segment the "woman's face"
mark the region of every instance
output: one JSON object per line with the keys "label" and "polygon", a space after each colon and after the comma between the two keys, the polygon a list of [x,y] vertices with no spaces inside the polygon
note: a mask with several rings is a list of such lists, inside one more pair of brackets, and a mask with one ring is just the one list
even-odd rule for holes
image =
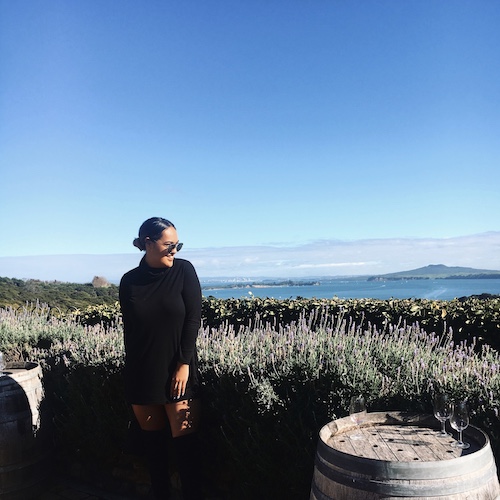
{"label": "woman's face", "polygon": [[146,240],[146,256],[145,256],[147,264],[151,267],[159,268],[164,267],[172,267],[174,262],[174,256],[177,251],[176,247],[169,251],[169,247],[173,244],[179,243],[176,228],[170,227],[162,231],[160,238],[156,242],[149,239]]}

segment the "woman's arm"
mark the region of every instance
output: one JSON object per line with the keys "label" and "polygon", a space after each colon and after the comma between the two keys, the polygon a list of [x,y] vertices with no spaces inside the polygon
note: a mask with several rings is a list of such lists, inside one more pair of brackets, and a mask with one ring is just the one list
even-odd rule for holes
{"label": "woman's arm", "polygon": [[182,295],[185,307],[185,316],[181,339],[178,362],[176,369],[172,377],[171,388],[171,397],[176,398],[183,396],[185,391],[190,372],[190,363],[194,354],[196,341],[201,324],[201,306],[202,302],[201,289],[197,275],[191,263],[185,261],[184,281]]}
{"label": "woman's arm", "polygon": [[182,294],[185,306],[185,317],[182,334],[178,361],[182,364],[189,364],[193,356],[197,338],[201,324],[201,319],[202,297],[200,284],[194,268],[190,262],[185,261],[184,284]]}

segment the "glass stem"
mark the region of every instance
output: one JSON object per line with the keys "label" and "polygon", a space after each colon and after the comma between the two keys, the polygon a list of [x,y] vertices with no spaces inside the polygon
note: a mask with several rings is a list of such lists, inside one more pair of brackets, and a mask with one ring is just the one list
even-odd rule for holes
{"label": "glass stem", "polygon": [[441,434],[444,434],[442,435],[446,434],[445,425],[445,421],[442,421],[441,424]]}
{"label": "glass stem", "polygon": [[462,430],[459,430],[459,444],[462,444]]}

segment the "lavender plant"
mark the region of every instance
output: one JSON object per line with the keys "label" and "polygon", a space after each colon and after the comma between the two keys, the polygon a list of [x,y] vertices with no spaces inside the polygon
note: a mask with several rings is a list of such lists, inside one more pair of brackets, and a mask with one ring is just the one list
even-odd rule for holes
{"label": "lavender plant", "polygon": [[[451,330],[435,333],[426,331],[418,324],[387,324],[381,328],[366,323],[362,326],[341,313],[331,315],[328,310],[319,308],[287,324],[261,319],[258,314],[250,324],[237,327],[227,323],[215,328],[205,325],[199,330],[198,349],[205,392],[205,423],[204,434],[209,472],[236,498],[259,498],[277,492],[287,491],[288,498],[305,498],[310,484],[318,430],[329,420],[347,415],[350,395],[364,393],[370,411],[392,409],[431,412],[431,394],[437,390],[447,390],[453,397],[468,398],[474,424],[489,432],[495,455],[499,455],[500,354],[484,344],[479,351],[474,341],[454,343]],[[41,306],[0,310],[0,349],[8,356],[38,361],[44,366],[46,383],[52,398],[63,443],[70,453],[85,450],[93,457],[119,449],[127,421],[127,409],[122,397],[120,372],[123,362],[123,334],[121,324],[84,326],[73,317],[57,318]],[[221,468],[226,471],[224,478],[219,476]]]}
{"label": "lavender plant", "polygon": [[[239,327],[238,331],[227,325],[217,329],[203,328],[199,338],[199,349],[206,385],[216,397],[209,408],[226,444],[226,453],[231,456],[231,465],[239,476],[247,478],[238,494],[243,495],[250,490],[256,498],[277,483],[276,463],[297,474],[297,482],[291,485],[289,476],[280,486],[287,484],[290,497],[305,498],[312,467],[317,432],[328,420],[346,415],[350,395],[364,393],[371,410],[396,409],[431,413],[431,395],[436,390],[446,390],[457,398],[467,397],[475,413],[475,424],[488,431],[498,451],[500,377],[498,373],[500,356],[486,345],[477,353],[474,343],[454,345],[450,331],[440,335],[425,332],[418,324],[387,325],[382,330],[370,325],[364,329],[343,316],[320,315],[317,311],[308,317],[302,316],[299,321],[284,325],[256,320],[252,325]],[[259,464],[261,491],[255,491],[254,471],[250,473],[251,462]],[[269,481],[261,480],[263,474]],[[288,466],[283,465],[284,456]]]}

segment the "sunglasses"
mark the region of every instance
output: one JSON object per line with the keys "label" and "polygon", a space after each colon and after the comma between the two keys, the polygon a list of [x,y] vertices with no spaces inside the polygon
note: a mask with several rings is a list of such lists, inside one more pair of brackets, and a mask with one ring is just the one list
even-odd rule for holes
{"label": "sunglasses", "polygon": [[173,244],[169,244],[166,248],[166,251],[169,255],[175,248],[178,253],[182,248],[183,247],[183,243],[171,243]]}

